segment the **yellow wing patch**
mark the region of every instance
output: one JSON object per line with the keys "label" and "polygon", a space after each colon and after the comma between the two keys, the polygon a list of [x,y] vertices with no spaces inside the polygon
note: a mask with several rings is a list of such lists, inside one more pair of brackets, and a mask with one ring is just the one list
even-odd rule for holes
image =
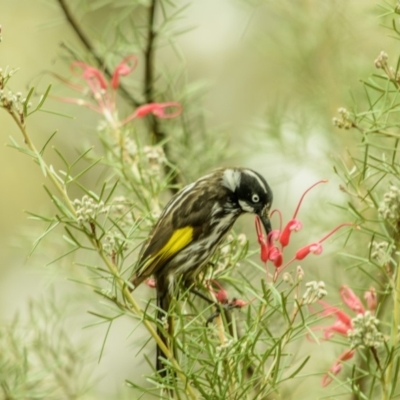
{"label": "yellow wing patch", "polygon": [[159,252],[158,252],[152,257],[156,258],[160,257],[162,259],[167,259],[172,257],[185,247],[192,241],[193,237],[193,227],[187,226],[188,227],[181,228],[174,231],[171,237],[168,241]]}
{"label": "yellow wing patch", "polygon": [[136,273],[136,277],[139,278],[140,276],[140,281],[149,276],[153,274],[163,262],[168,260],[181,251],[185,247],[193,240],[193,229],[191,226],[187,226],[184,228],[176,229],[169,239],[167,243],[156,253],[150,255],[144,262]]}
{"label": "yellow wing patch", "polygon": [[132,281],[132,283],[136,286],[142,282],[145,278],[150,276],[158,270],[160,266],[161,266],[175,255],[190,243],[193,241],[193,227],[188,226],[186,227],[175,230],[166,244],[157,252],[149,256],[140,267]]}

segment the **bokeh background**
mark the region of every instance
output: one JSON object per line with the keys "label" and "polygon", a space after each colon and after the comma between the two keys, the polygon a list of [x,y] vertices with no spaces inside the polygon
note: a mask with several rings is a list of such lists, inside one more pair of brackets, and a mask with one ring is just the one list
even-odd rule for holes
{"label": "bokeh background", "polygon": [[[302,210],[302,217],[308,224],[307,239],[317,239],[328,229],[349,217],[332,204],[346,205],[346,197],[339,189],[340,182],[332,167],[346,156],[346,151],[356,147],[355,133],[336,129],[331,122],[339,106],[353,105],[353,98],[361,102],[362,86],[359,81],[374,73],[374,60],[381,50],[393,55],[398,43],[389,37],[390,31],[385,28],[384,11],[375,0],[307,0],[289,1],[202,0],[185,2],[189,5],[176,25],[178,29],[194,28],[174,39],[180,55],[167,47],[158,52],[157,62],[167,69],[186,67],[189,81],[194,85],[203,85],[206,89],[201,103],[209,129],[215,129],[229,141],[229,151],[220,158],[223,164],[245,165],[260,171],[268,180],[275,192],[275,205],[289,217],[299,196],[311,183],[324,178],[330,179],[328,185],[312,194]],[[29,158],[6,146],[0,146],[0,250],[2,257],[0,272],[0,324],[10,324],[17,313],[23,318],[27,315],[31,299],[40,301],[51,296],[64,299],[59,306],[68,308],[65,322],[69,328],[71,341],[85,345],[88,356],[86,371],[94,385],[86,398],[130,398],[123,386],[124,378],[136,377],[140,362],[131,358],[129,334],[131,328],[127,322],[118,322],[108,338],[102,359],[98,361],[100,349],[105,333],[105,327],[82,329],[95,321],[87,312],[98,299],[89,295],[69,279],[72,271],[80,275],[78,267],[62,261],[46,266],[59,253],[57,242],[39,248],[30,255],[35,239],[43,232],[44,226],[29,218],[24,210],[44,214],[51,207],[43,186],[45,179]],[[50,83],[61,86],[46,70],[68,76],[68,66],[62,59],[61,41],[82,50],[80,43],[64,18],[57,1],[19,0],[1,0],[0,8],[3,41],[0,45],[0,67],[20,68],[10,84],[14,91],[26,92],[29,84],[44,88]],[[55,142],[65,153],[72,152],[79,140],[90,142],[98,118],[87,110],[50,101],[48,107],[72,115],[74,119],[61,118],[48,114],[36,114],[30,122],[30,133],[40,144],[55,130],[59,131]],[[339,285],[348,279],[343,266],[332,263],[332,255],[343,243],[339,240],[328,247],[324,255],[309,262],[307,273],[312,278],[325,281],[334,300]],[[112,13],[98,1],[88,2],[82,9],[76,0],[69,3],[96,46],[101,46],[102,28]],[[1,143],[8,144],[10,135],[20,139],[18,129],[4,110],[0,115]],[[325,363],[327,370],[338,352],[328,346],[317,350],[312,364]],[[284,398],[304,398],[309,383],[299,381],[298,387]],[[252,218],[243,218],[237,229],[252,232]],[[311,377],[313,384],[318,385],[320,377]]]}

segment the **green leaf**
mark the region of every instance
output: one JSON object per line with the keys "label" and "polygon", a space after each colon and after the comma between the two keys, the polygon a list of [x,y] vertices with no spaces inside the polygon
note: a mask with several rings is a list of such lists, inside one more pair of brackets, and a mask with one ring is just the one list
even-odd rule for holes
{"label": "green leaf", "polygon": [[47,88],[45,92],[41,97],[39,101],[39,102],[34,110],[30,112],[27,116],[31,115],[35,112],[40,110],[47,98],[50,92],[52,85],[50,84]]}
{"label": "green leaf", "polygon": [[30,87],[32,88],[30,89],[27,96],[26,97],[26,101],[24,102],[23,109],[23,114],[26,118],[28,115],[28,106],[30,99],[32,96],[34,92],[34,87]]}
{"label": "green leaf", "polygon": [[42,148],[39,152],[40,156],[43,156],[45,150],[47,146],[55,136],[58,132],[57,130],[53,132],[45,143]]}

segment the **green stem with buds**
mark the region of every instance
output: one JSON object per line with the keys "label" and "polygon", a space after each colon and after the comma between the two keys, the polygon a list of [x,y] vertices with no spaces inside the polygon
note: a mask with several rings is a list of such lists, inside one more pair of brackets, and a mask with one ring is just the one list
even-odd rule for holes
{"label": "green stem with buds", "polygon": [[[190,399],[197,399],[197,396],[190,384],[182,369],[172,353],[164,343],[157,333],[152,324],[147,320],[145,315],[135,300],[124,279],[120,276],[118,268],[109,258],[103,250],[101,244],[94,236],[93,232],[85,232],[88,238],[113,276],[115,277],[119,287],[131,310],[139,317],[150,334],[174,367],[177,375],[184,385],[186,392]],[[44,169],[46,174],[62,197],[65,203],[72,215],[76,216],[76,211],[67,193],[66,189],[58,180],[54,174],[54,172],[44,161],[40,153],[36,148],[27,131],[24,123],[22,123],[20,117],[10,110],[9,112],[18,126],[23,136],[25,143],[36,159]]]}
{"label": "green stem with buds", "polygon": [[382,400],[389,400],[391,391],[390,389],[393,385],[392,378],[393,380],[393,366],[395,359],[394,352],[398,344],[399,340],[399,326],[400,304],[400,261],[399,259],[395,273],[396,277],[393,283],[393,312],[391,332],[390,342],[391,348],[393,352],[392,358],[386,369],[384,384],[382,388]]}

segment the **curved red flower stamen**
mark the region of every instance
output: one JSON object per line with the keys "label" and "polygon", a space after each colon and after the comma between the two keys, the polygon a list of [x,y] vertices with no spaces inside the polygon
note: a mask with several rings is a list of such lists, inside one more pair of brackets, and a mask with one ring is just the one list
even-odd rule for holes
{"label": "curved red flower stamen", "polygon": [[[157,116],[158,118],[167,119],[174,118],[178,116],[182,113],[182,105],[177,102],[168,102],[164,103],[151,103],[143,105],[137,108],[135,112],[129,116],[123,121],[122,120],[121,125],[124,125],[132,120],[136,118],[142,118],[150,114]],[[166,113],[166,110],[171,108],[177,109],[173,112]]]}
{"label": "curved red flower stamen", "polygon": [[[180,115],[182,111],[182,107],[180,103],[174,102],[169,102],[165,103],[151,103],[143,105],[137,108],[134,114],[136,118],[142,118],[148,115],[148,114],[152,114],[160,118],[169,119],[167,118],[172,118],[176,117]],[[170,108],[176,108],[175,112],[166,113],[166,109]]]}
{"label": "curved red flower stamen", "polygon": [[283,230],[280,238],[280,242],[283,247],[287,246],[289,244],[291,232],[295,231],[295,232],[299,231],[302,227],[302,223],[296,219],[298,213],[301,205],[306,194],[312,189],[319,184],[329,182],[326,180],[320,180],[312,185],[307,189],[305,191],[302,195],[298,203],[294,213],[291,220],[288,223]]}
{"label": "curved red flower stamen", "polygon": [[305,191],[302,195],[300,199],[293,215],[292,219],[295,219],[299,210],[303,200],[306,194],[312,189],[316,186],[322,183],[327,183],[328,181],[329,180],[324,179],[317,182],[312,185],[307,189]]}
{"label": "curved red flower stamen", "polygon": [[[88,82],[89,84],[94,82],[98,84],[99,89],[103,89],[104,90],[108,88],[108,84],[104,76],[101,71],[83,62],[76,61],[71,64],[70,68],[72,73],[77,76],[80,76]],[[90,85],[92,91],[96,92],[96,87]],[[83,71],[80,73],[76,73],[79,67]]]}
{"label": "curved red flower stamen", "polygon": [[137,56],[131,55],[122,60],[117,66],[114,71],[111,80],[111,85],[114,90],[115,90],[119,87],[120,83],[120,77],[129,75],[136,67],[138,62]]}
{"label": "curved red flower stamen", "polygon": [[282,214],[279,209],[275,209],[271,211],[269,215],[270,219],[271,219],[274,214],[278,214],[279,222],[279,231],[283,230],[282,229],[282,223],[283,217],[282,219]]}
{"label": "curved red flower stamen", "polygon": [[351,223],[344,223],[339,225],[333,229],[320,240],[317,242],[315,242],[303,247],[296,252],[294,259],[299,260],[301,260],[311,253],[313,253],[317,255],[321,254],[323,250],[323,248],[321,244],[323,242],[336,232],[336,231],[345,226],[353,226],[353,224]]}

